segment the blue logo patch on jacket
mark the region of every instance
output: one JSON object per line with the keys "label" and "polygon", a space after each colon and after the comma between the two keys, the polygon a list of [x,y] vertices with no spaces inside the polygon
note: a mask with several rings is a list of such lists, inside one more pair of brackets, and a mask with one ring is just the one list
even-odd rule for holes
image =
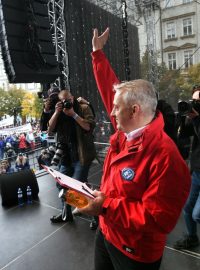
{"label": "blue logo patch on jacket", "polygon": [[133,169],[129,168],[125,168],[121,171],[121,175],[123,179],[129,181],[133,180],[133,179],[135,175],[135,171],[134,173]]}

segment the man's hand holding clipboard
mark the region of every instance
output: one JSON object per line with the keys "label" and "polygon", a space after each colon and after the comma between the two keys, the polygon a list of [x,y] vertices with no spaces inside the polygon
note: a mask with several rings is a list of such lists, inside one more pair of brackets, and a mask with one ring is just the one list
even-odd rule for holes
{"label": "man's hand holding clipboard", "polygon": [[105,195],[101,192],[96,190],[92,190],[92,189],[88,187],[86,183],[83,183],[77,180],[67,176],[55,170],[50,167],[46,166],[43,165],[43,168],[54,177],[55,181],[59,183],[62,187],[66,189],[66,188],[79,193],[83,195],[87,198],[87,204],[85,207],[79,208],[79,211],[84,214],[96,216],[99,215],[102,211],[102,207],[103,203],[106,198]]}

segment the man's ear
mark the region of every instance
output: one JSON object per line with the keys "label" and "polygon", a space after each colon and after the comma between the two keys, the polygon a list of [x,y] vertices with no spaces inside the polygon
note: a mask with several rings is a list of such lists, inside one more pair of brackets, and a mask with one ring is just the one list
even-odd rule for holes
{"label": "man's ear", "polygon": [[131,106],[130,113],[131,111],[131,116],[135,116],[140,110],[140,106],[138,104],[134,104]]}

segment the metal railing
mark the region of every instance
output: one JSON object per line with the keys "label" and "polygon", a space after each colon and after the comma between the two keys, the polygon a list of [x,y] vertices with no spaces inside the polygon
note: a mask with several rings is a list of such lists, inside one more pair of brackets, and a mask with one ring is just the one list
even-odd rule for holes
{"label": "metal railing", "polygon": [[[34,150],[27,149],[23,154],[27,156],[30,166],[31,170],[32,169],[36,172],[37,176],[42,176],[46,174],[47,173],[42,170],[43,171],[39,172],[40,169],[39,168],[38,158],[40,155],[42,150],[48,148],[46,147],[42,147],[41,144],[38,144],[37,147],[36,146]],[[109,143],[99,142],[94,142],[96,147],[97,156],[96,158],[96,162],[98,162],[102,165],[106,154],[109,146]],[[20,154],[20,149],[18,149],[17,153],[14,155],[10,157],[2,159],[1,162],[4,160],[9,160],[10,163],[12,168],[15,170],[15,162],[19,152]]]}

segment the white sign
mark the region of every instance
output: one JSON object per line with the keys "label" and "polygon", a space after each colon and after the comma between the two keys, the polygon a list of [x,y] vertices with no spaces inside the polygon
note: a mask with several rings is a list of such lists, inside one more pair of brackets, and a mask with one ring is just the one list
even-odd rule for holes
{"label": "white sign", "polygon": [[12,125],[14,124],[14,116],[10,116],[12,117],[9,117],[0,121],[0,128]]}
{"label": "white sign", "polygon": [[20,126],[9,128],[1,129],[0,131],[0,135],[8,135],[13,134],[26,133],[30,131],[32,131],[32,127],[30,123]]}

